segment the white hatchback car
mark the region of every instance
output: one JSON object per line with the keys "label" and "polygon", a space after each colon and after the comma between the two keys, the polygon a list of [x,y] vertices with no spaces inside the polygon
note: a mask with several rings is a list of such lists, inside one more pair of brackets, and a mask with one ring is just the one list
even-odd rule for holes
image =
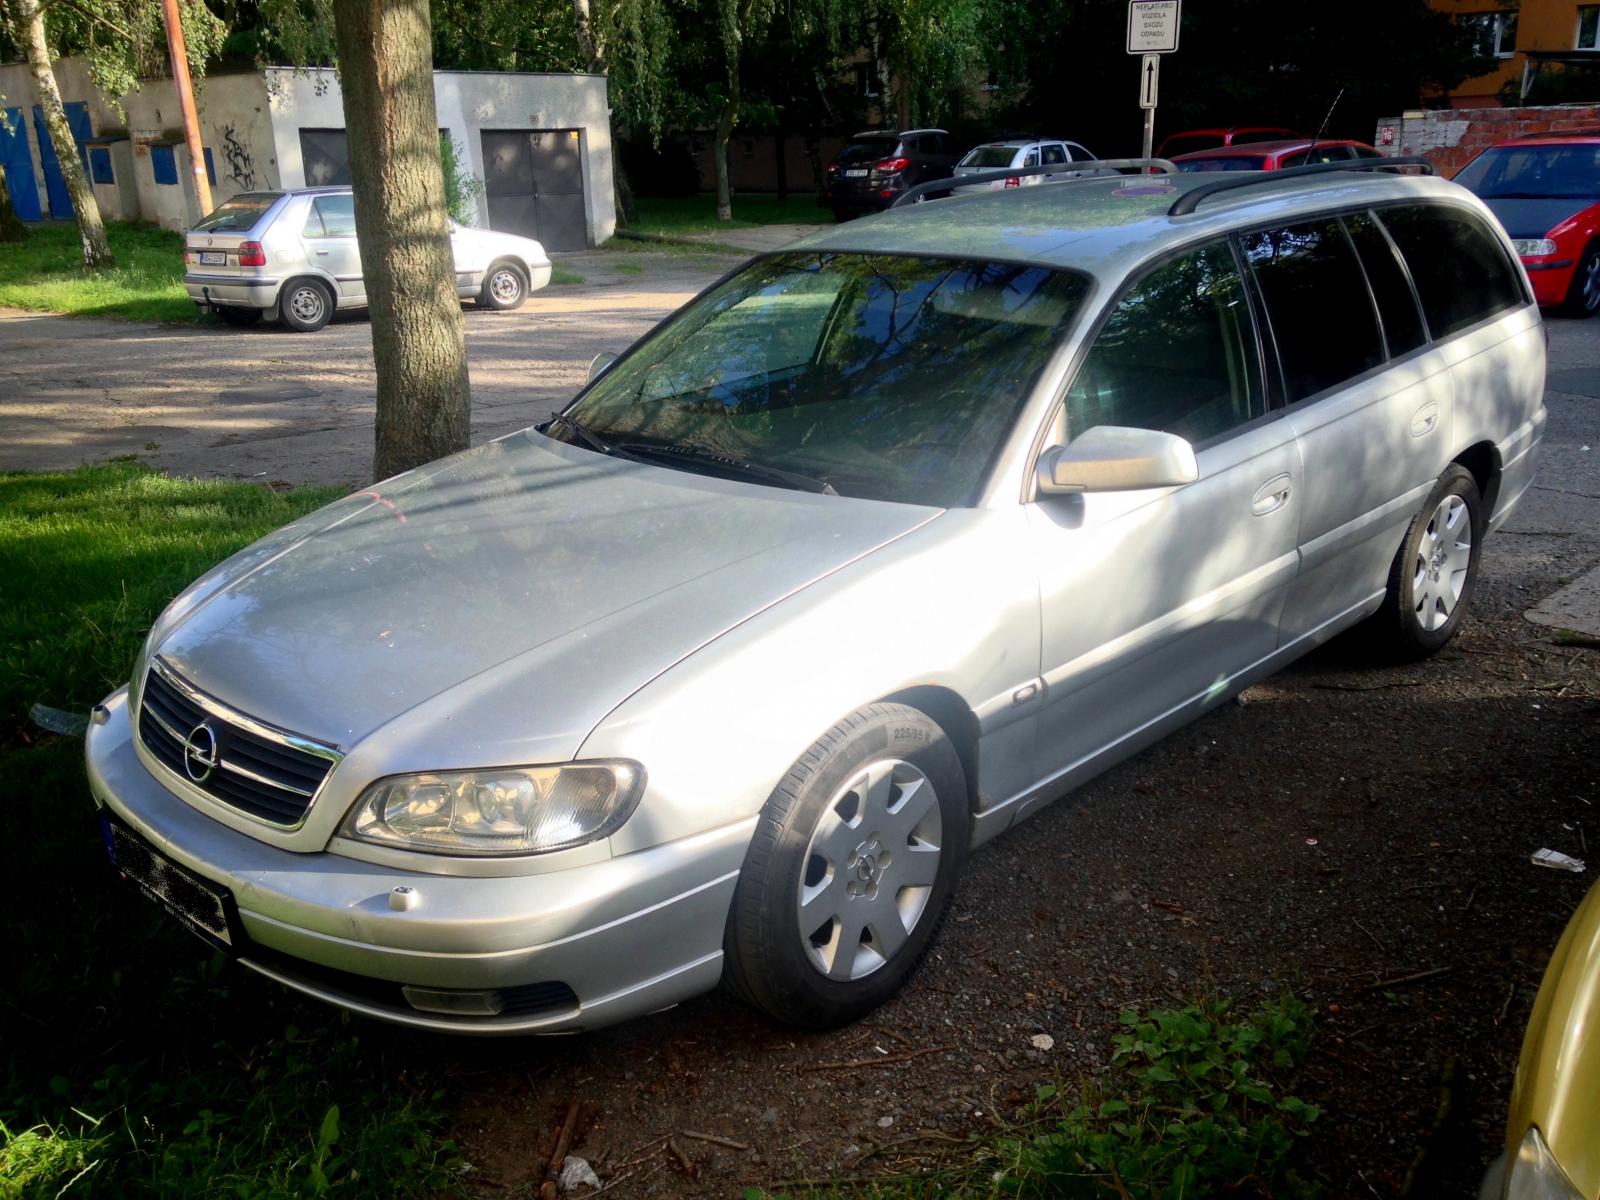
{"label": "white hatchback car", "polygon": [[[251,325],[268,314],[296,331],[314,331],[325,326],[335,310],[366,307],[367,299],[356,234],[353,193],[348,186],[285,191],[244,193],[231,197],[188,232],[185,243],[185,286],[192,300],[235,326]],[[458,294],[488,308],[508,310],[520,307],[529,292],[547,286],[553,268],[539,241],[507,233],[464,227],[450,221]]]}
{"label": "white hatchback car", "polygon": [[[1014,139],[988,143],[975,147],[960,160],[952,173],[957,177],[998,171],[1013,168],[1019,169],[1062,165],[1064,172],[1081,173],[1082,167],[1075,170],[1068,164],[1088,164],[1097,158],[1081,145],[1071,141]],[[996,190],[1041,184],[1055,177],[1050,172],[1025,176],[1016,176],[956,190],[962,191]]]}

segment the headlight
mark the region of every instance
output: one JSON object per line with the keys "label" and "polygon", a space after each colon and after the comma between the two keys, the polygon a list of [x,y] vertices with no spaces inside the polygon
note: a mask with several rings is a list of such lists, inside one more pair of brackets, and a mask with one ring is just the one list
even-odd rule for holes
{"label": "headlight", "polygon": [[1509,1168],[1505,1200],[1583,1200],[1582,1195],[1570,1181],[1547,1147],[1538,1129],[1530,1126]]}
{"label": "headlight", "polygon": [[1557,251],[1556,243],[1552,239],[1545,238],[1541,239],[1513,239],[1513,246],[1516,253],[1521,257],[1536,257],[1554,255]]}
{"label": "headlight", "polygon": [[642,790],[644,770],[633,763],[589,763],[564,766],[490,769],[406,775],[380,781],[367,788],[345,821],[344,835],[376,844],[440,853],[483,856],[531,854],[567,848],[609,835],[630,815]]}

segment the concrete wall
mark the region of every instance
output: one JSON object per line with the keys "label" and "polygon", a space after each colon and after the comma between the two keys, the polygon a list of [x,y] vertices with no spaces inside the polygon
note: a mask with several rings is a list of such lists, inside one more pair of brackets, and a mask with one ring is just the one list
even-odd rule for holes
{"label": "concrete wall", "polygon": [[[114,169],[119,170],[116,185],[96,187],[97,202],[103,193],[114,210],[104,213],[107,219],[150,220],[170,229],[185,229],[200,218],[187,156],[178,146],[178,183],[156,184],[150,154],[153,145],[181,140],[181,121],[175,89],[169,80],[149,80],[115,104],[91,84],[86,63],[68,57],[55,63],[55,76],[64,102],[85,102],[96,136],[125,131],[129,138],[129,156],[113,155]],[[265,84],[259,74],[218,75],[196,82],[203,145],[211,149],[217,178],[212,190],[214,205],[244,190],[278,186],[278,173],[271,151],[271,128]],[[21,106],[27,114],[38,100],[26,64],[0,65],[0,92],[7,106]],[[27,121],[29,142],[42,204],[48,205],[36,132],[31,118]],[[120,167],[130,164],[134,176],[131,187],[121,176]],[[130,199],[137,196],[136,211],[130,211]]]}
{"label": "concrete wall", "polygon": [[[435,71],[436,105],[439,125],[465,150],[465,166],[476,179],[485,176],[481,132],[486,129],[579,129],[589,242],[596,246],[613,236],[616,228],[608,102],[605,77],[589,75]],[[331,69],[296,72],[287,68],[268,68],[265,82],[271,98],[272,138],[285,187],[305,186],[299,129],[343,129],[346,123],[336,74]],[[478,224],[488,225],[487,202],[480,196]]]}
{"label": "concrete wall", "polygon": [[1443,176],[1450,177],[1488,145],[1524,135],[1595,127],[1600,124],[1600,105],[1566,105],[1549,107],[1503,108],[1480,107],[1415,111],[1379,121],[1373,144],[1387,155],[1418,156],[1428,159]]}

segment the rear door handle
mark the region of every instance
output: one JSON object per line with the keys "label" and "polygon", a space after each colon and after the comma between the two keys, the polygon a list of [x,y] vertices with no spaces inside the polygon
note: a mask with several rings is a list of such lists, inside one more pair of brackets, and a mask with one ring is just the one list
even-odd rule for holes
{"label": "rear door handle", "polygon": [[1253,496],[1251,507],[1254,515],[1263,516],[1282,508],[1288,501],[1291,493],[1291,476],[1286,473],[1275,477],[1262,485]]}
{"label": "rear door handle", "polygon": [[1410,432],[1413,437],[1422,437],[1433,431],[1437,427],[1439,416],[1439,407],[1436,401],[1425,405],[1414,414],[1410,427]]}

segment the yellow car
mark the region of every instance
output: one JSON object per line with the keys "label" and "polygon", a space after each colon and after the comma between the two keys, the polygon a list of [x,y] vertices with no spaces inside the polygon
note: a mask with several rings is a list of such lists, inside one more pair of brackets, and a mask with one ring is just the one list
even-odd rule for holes
{"label": "yellow car", "polygon": [[1600,1019],[1600,885],[1595,886],[1581,903],[1554,952],[1542,982],[1523,1043],[1512,1092],[1505,1153],[1488,1172],[1479,1200],[1600,1200],[1600,1039],[1593,1028]]}

